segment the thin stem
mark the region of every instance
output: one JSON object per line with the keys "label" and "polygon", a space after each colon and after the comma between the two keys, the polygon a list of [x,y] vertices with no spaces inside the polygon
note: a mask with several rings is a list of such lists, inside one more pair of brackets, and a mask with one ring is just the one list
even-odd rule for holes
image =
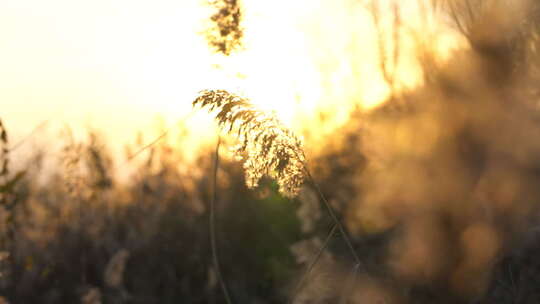
{"label": "thin stem", "polygon": [[348,301],[350,297],[350,293],[352,293],[352,289],[353,289],[357,279],[360,264],[356,264],[353,269],[352,273],[351,278],[347,280],[343,289],[342,296],[341,301],[340,299],[340,304],[346,304]]}
{"label": "thin stem", "polygon": [[[369,274],[365,265],[361,261],[352,244],[352,242],[344,227],[333,210],[328,201],[322,192],[322,191],[318,185],[315,181],[305,163],[304,164],[304,168],[307,176],[309,180],[317,191],[319,196],[323,202],[332,218],[336,226],[339,230],[342,236],[350,250],[353,256],[355,261],[354,272],[354,279],[355,281],[361,266],[370,280],[373,280]],[[387,302],[383,295],[382,303],[387,303]]]}
{"label": "thin stem", "polygon": [[28,140],[34,135],[41,129],[45,127],[48,123],[47,119],[33,129],[28,135],[12,146],[8,149],[12,152],[20,147]]}
{"label": "thin stem", "polygon": [[210,215],[209,219],[210,233],[211,248],[213,260],[213,262],[217,277],[227,303],[232,304],[227,287],[223,279],[220,267],[217,250],[216,239],[215,216],[215,203],[217,200],[217,174],[219,163],[219,150],[221,143],[221,139],[222,138],[218,137],[218,141],[216,146],[214,162],[213,175],[213,192],[210,207]]}
{"label": "thin stem", "polygon": [[331,217],[335,223],[350,250],[352,255],[355,260],[356,264],[363,266],[363,264],[361,261],[352,244],[352,242],[349,236],[345,230],[344,227],[333,210],[320,188],[313,178],[309,170],[305,164],[304,166],[307,177],[315,188],[324,204]]}
{"label": "thin stem", "polygon": [[323,244],[319,250],[318,251],[314,258],[306,269],[298,283],[295,288],[288,302],[289,304],[293,303],[294,300],[298,294],[301,289],[302,286],[310,273],[326,248],[331,238],[334,234],[337,228],[337,224],[334,224],[331,229],[326,238]]}
{"label": "thin stem", "polygon": [[[362,262],[356,251],[353,246],[350,238],[344,227],[333,210],[325,196],[313,177],[305,161],[303,161],[303,168],[308,179],[316,190],[320,198],[323,202],[334,223],[334,225],[331,231],[321,249],[318,254],[312,262],[309,271],[311,270],[318,260],[320,255],[325,248],[330,237],[334,232],[337,227],[350,250],[353,257],[355,261],[354,272],[354,279],[355,281],[360,267],[362,267],[367,276],[371,280],[373,280],[369,274],[366,266]],[[294,299],[297,293],[294,293],[291,299],[291,303]],[[386,303],[386,299],[383,298],[383,303]],[[304,279],[302,277],[302,282]]]}

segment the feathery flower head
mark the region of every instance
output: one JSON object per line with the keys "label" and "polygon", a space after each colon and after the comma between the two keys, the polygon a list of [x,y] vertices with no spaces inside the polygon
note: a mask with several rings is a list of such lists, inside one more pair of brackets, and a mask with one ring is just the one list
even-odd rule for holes
{"label": "feathery flower head", "polygon": [[280,193],[288,197],[293,197],[297,195],[305,178],[305,157],[300,139],[274,116],[257,109],[248,99],[231,93],[225,90],[203,90],[193,103],[193,107],[198,105],[211,111],[215,110],[219,111],[216,117],[220,128],[230,133],[235,132],[240,144],[234,148],[234,152],[245,157],[244,166],[247,187],[252,188],[257,187],[260,180],[265,175],[275,178],[279,186]]}

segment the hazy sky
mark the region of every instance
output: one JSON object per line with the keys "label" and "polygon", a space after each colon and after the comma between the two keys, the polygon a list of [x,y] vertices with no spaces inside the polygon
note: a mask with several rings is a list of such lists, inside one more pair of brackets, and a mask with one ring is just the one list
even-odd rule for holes
{"label": "hazy sky", "polygon": [[109,0],[77,1],[69,0],[5,0],[0,2],[0,115],[15,132],[26,132],[45,119],[55,123],[105,125],[113,132],[125,132],[127,128],[141,128],[155,117],[155,113],[165,114],[168,118],[185,113],[195,93],[201,88],[209,74],[203,71],[210,67],[205,42],[197,33],[201,31],[201,11],[198,1],[161,0],[157,1]]}
{"label": "hazy sky", "polygon": [[[49,121],[49,126],[94,127],[104,129],[109,136],[120,141],[134,139],[137,131],[149,128],[158,113],[171,125],[191,112],[191,102],[199,90],[206,88],[239,88],[262,107],[277,111],[284,120],[291,122],[295,113],[308,114],[318,105],[345,115],[354,100],[369,105],[381,100],[388,94],[379,74],[370,16],[358,1],[310,0],[245,1],[245,51],[225,60],[211,54],[202,35],[209,12],[201,0],[157,0],[153,1],[131,0],[2,0],[0,4],[0,115],[15,137],[22,137],[43,121]],[[402,67],[405,82],[414,82],[414,71],[405,61]],[[196,130],[205,129],[205,124],[198,123]],[[213,68],[218,63],[222,70]]]}

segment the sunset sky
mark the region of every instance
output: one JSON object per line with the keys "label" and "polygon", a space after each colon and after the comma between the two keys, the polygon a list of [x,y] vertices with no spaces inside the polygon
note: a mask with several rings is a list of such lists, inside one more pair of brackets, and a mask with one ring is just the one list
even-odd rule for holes
{"label": "sunset sky", "polygon": [[[0,113],[14,137],[20,138],[44,121],[48,121],[49,130],[69,126],[77,130],[89,127],[106,130],[106,135],[118,141],[134,139],[136,131],[149,129],[159,114],[170,127],[186,116],[199,131],[210,127],[211,121],[191,114],[191,102],[199,90],[209,88],[226,88],[244,93],[264,109],[276,111],[285,122],[294,126],[298,115],[312,116],[316,108],[335,113],[336,121],[344,118],[354,103],[370,108],[384,99],[388,92],[377,69],[377,50],[370,15],[361,2],[345,1],[244,1],[245,50],[228,58],[212,54],[202,34],[211,11],[202,0],[185,1],[171,0],[146,1],[110,0],[81,1],[65,0],[7,0],[0,3]],[[408,86],[418,81],[413,64],[404,59],[400,79]],[[415,14],[405,6],[404,14]]]}

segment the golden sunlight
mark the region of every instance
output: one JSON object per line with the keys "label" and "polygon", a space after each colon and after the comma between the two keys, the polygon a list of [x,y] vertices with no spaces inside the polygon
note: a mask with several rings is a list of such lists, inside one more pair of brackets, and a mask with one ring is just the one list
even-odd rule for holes
{"label": "golden sunlight", "polygon": [[[148,4],[124,0],[112,3],[104,0],[83,4],[65,0],[42,1],[23,0],[3,2],[0,6],[0,46],[4,55],[0,59],[0,98],[3,104],[2,113],[8,124],[15,126],[16,134],[26,134],[41,121],[50,121],[59,126],[69,125],[76,129],[91,126],[99,129],[106,126],[108,136],[119,142],[127,141],[138,130],[147,129],[158,114],[172,127],[180,118],[189,117],[191,123],[202,121],[200,130],[207,130],[208,120],[192,118],[191,102],[197,92],[204,89],[223,88],[245,95],[263,109],[274,112],[288,125],[298,127],[317,116],[317,112],[325,112],[334,122],[327,121],[324,127],[331,128],[345,121],[351,109],[358,106],[367,110],[379,106],[389,95],[390,91],[380,72],[377,43],[372,17],[366,6],[358,1],[291,1],[282,0],[269,2],[250,0],[243,1],[245,38],[242,50],[227,57],[213,54],[202,35],[211,8],[202,1],[180,1],[162,0]],[[410,87],[419,83],[420,76],[416,70],[413,45],[404,40],[402,53],[396,74],[403,87]],[[451,39],[446,39],[446,45],[452,45]],[[415,14],[410,8],[407,14]]]}
{"label": "golden sunlight", "polygon": [[540,0],[91,0],[0,0],[0,303],[321,303],[325,302],[401,304],[540,303],[540,141],[533,140],[540,136]]}

